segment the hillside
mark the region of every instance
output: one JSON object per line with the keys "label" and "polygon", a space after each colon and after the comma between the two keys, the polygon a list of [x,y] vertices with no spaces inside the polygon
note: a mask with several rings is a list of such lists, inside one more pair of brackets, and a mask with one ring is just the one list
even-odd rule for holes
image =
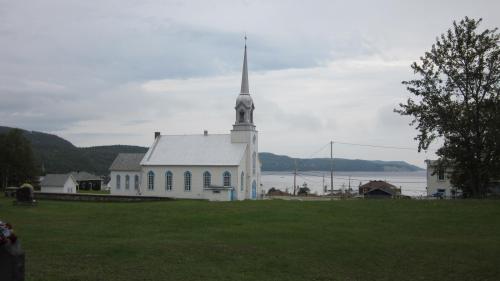
{"label": "hillside", "polygon": [[[75,146],[70,142],[62,138],[55,135],[39,132],[22,130],[24,135],[32,144],[33,150],[39,166],[41,166],[46,173],[65,173],[73,171],[86,171],[100,175],[105,175],[109,174],[108,168],[119,152],[138,153],[143,153],[147,151],[147,147],[121,145],[103,146],[88,147],[80,148]],[[0,134],[5,133],[12,128],[0,126]]]}
{"label": "hillside", "polygon": [[[296,159],[297,161],[297,168],[302,171],[329,171],[331,167],[331,160],[328,158],[319,158],[307,159],[293,158],[286,156],[277,155],[270,153],[260,153],[259,156],[262,163],[262,171],[293,171]],[[372,161],[368,160],[362,160],[356,159],[354,160],[338,158],[334,158],[334,170],[339,171],[418,171],[423,169],[407,163],[403,161],[384,161],[376,160]]]}
{"label": "hillside", "polygon": [[[33,131],[29,131],[23,130],[24,135],[32,144],[35,155],[39,166],[42,166],[45,173],[64,173],[72,171],[86,171],[101,175],[106,175],[109,173],[108,169],[112,162],[119,153],[146,153],[147,147],[120,145],[86,147],[76,147],[70,142],[56,135]],[[415,171],[422,169],[402,161],[378,161],[356,160],[334,158],[334,170],[339,171]],[[262,171],[290,171],[294,169],[294,164],[295,158],[267,153],[260,153],[259,156],[262,161]],[[329,158],[316,158],[314,159],[297,159],[298,169],[304,171],[329,171],[331,162]],[[5,133],[13,128],[0,126],[0,134]]]}

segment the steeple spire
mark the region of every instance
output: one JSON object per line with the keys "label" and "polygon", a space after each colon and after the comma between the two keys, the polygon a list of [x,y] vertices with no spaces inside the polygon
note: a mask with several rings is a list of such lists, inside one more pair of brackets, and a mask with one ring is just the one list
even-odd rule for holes
{"label": "steeple spire", "polygon": [[247,59],[247,48],[246,43],[247,37],[245,34],[245,43],[244,58],[242,75],[241,90],[241,94],[249,94],[249,85],[248,78]]}

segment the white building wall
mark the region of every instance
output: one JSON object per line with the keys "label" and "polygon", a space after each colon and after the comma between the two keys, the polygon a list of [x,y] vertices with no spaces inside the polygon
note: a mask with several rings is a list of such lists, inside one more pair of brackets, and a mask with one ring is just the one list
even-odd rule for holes
{"label": "white building wall", "polygon": [[73,178],[69,177],[65,183],[63,189],[63,193],[77,193],[77,187],[76,189],[77,184],[76,181],[73,180]]}
{"label": "white building wall", "polygon": [[[259,199],[262,192],[262,189],[260,183],[260,178],[261,172],[260,167],[260,163],[258,155],[259,152],[258,147],[258,131],[254,130],[231,130],[231,139],[233,143],[248,143],[247,149],[245,153],[245,164],[244,166],[246,178],[245,199],[252,199],[252,184],[254,180],[256,183],[256,198],[254,199]],[[254,152],[256,156],[256,163],[255,174],[253,168],[253,156]]]}
{"label": "white building wall", "polygon": [[52,193],[64,193],[63,190],[63,186],[42,186],[41,188],[41,192]]}
{"label": "white building wall", "polygon": [[450,169],[444,171],[444,180],[439,180],[439,175],[435,167],[435,161],[426,160],[427,168],[427,196],[431,196],[436,193],[441,189],[445,190],[444,195],[446,197],[452,196],[451,189],[452,191],[453,187],[450,181],[449,177]]}
{"label": "white building wall", "polygon": [[[128,195],[133,196],[140,195],[141,185],[142,181],[141,176],[141,171],[111,171],[110,176],[110,183],[109,181],[110,189],[110,194],[115,195]],[[136,174],[139,178],[139,188],[135,190],[135,178]],[[117,175],[120,175],[120,186],[118,189],[117,180]],[[129,177],[129,185],[127,189],[126,182],[126,178],[127,174]]]}
{"label": "white building wall", "polygon": [[[231,185],[236,193],[235,197],[240,200],[244,199],[239,194],[238,183],[239,177],[238,172],[240,171],[239,166],[151,166],[143,166],[142,171],[141,194],[147,196],[154,196],[189,199],[207,199],[213,201],[231,201],[231,192],[228,190],[219,190],[219,192],[212,190],[203,188],[203,173],[207,170],[211,175],[211,185],[223,186],[223,173],[228,170],[231,174]],[[185,191],[184,186],[184,174],[187,170],[191,173],[191,191]],[[166,174],[169,170],[173,175],[172,190],[166,190]],[[150,170],[154,173],[154,190],[148,190],[148,174]]]}

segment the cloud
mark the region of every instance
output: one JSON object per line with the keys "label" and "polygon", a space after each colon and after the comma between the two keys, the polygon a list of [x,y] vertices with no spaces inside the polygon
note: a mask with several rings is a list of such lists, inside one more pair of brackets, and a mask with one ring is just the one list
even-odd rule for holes
{"label": "cloud", "polygon": [[[68,138],[77,145],[124,144],[149,145],[154,131],[179,134],[200,133],[205,129],[215,133],[228,133],[234,120],[234,102],[239,90],[243,47],[243,33],[248,33],[250,88],[256,107],[255,118],[260,134],[260,149],[267,151],[305,157],[332,139],[376,144],[412,146],[415,130],[405,125],[406,121],[391,110],[409,95],[399,82],[413,77],[409,65],[431,47],[436,36],[448,29],[453,21],[465,15],[484,18],[483,28],[500,26],[496,11],[500,9],[500,3],[488,1],[443,1],[439,2],[361,1],[240,1],[131,1],[103,0],[97,5],[91,2],[58,0],[40,2],[0,0],[0,119],[2,124],[55,133]],[[420,165],[424,156],[338,146],[335,151],[338,156],[371,159],[403,159]]]}

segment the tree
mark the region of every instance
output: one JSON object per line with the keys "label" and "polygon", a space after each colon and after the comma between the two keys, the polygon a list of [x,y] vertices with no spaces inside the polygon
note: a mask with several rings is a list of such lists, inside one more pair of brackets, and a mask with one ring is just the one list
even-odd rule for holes
{"label": "tree", "polygon": [[419,133],[415,138],[418,142],[418,151],[427,150],[430,144],[437,140],[441,140],[443,144],[436,152],[439,157],[438,166],[452,168],[450,179],[453,185],[462,189],[467,196],[482,197],[487,194],[489,185],[492,179],[500,179],[500,49],[499,45],[500,37],[496,29],[477,30],[482,20],[477,20],[466,17],[458,23],[454,22],[453,27],[436,39],[430,51],[420,58],[420,63],[414,62],[411,67],[420,78],[402,82],[415,97],[411,98],[394,110],[402,115],[412,116],[413,120],[409,125],[415,125]]}
{"label": "tree", "polygon": [[35,181],[37,173],[34,156],[30,142],[24,137],[21,130],[13,129],[4,135],[0,135],[0,174],[1,182],[0,186],[6,187],[10,185],[18,186],[25,182],[33,183]]}

